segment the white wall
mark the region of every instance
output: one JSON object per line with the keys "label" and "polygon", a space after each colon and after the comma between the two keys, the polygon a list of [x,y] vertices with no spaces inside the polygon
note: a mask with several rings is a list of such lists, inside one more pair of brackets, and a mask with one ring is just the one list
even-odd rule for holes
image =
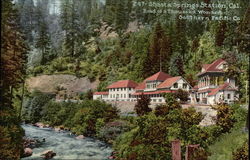
{"label": "white wall", "polygon": [[[182,79],[179,79],[176,83],[178,84],[178,88],[174,88],[174,84],[173,87],[172,85],[170,89],[172,90],[176,90],[181,89],[187,91],[188,91],[192,88],[191,87],[186,81],[181,78]],[[183,84],[187,84],[187,88],[183,88]]]}
{"label": "white wall", "polygon": [[107,100],[114,101],[116,100],[121,101],[129,101],[129,94],[133,95],[131,94],[135,92],[136,91],[132,88],[131,87],[129,91],[129,88],[111,88],[113,89],[109,89],[109,95],[107,99]]}

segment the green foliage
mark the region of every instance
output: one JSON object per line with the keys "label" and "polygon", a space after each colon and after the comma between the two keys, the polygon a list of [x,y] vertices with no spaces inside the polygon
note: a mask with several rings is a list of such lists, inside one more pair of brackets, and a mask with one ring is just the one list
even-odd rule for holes
{"label": "green foliage", "polygon": [[232,152],[236,151],[239,147],[241,147],[243,143],[247,140],[248,140],[248,134],[243,132],[243,130],[242,130],[245,124],[241,124],[241,126],[240,128],[236,127],[232,129],[230,133],[226,133],[221,135],[214,141],[213,140],[213,144],[209,146],[209,151],[211,154],[211,156],[209,156],[209,160],[213,160],[228,159],[233,159],[233,157]]}
{"label": "green foliage", "polygon": [[130,131],[121,135],[121,136],[117,138],[114,148],[118,153],[118,158],[125,159],[155,159],[157,156],[157,159],[171,159],[171,141],[176,139],[180,139],[184,145],[191,144],[200,144],[204,148],[208,148],[208,143],[206,140],[209,136],[206,130],[204,130],[200,127],[198,125],[203,118],[202,114],[200,112],[196,113],[194,108],[182,109],[176,100],[173,94],[166,94],[166,100],[167,104],[158,106],[154,113],[152,112],[141,116],[137,118],[136,127]]}
{"label": "green foliage", "polygon": [[181,89],[178,89],[176,93],[175,92],[175,97],[181,101],[181,102],[185,102],[189,100],[188,99],[189,93],[188,92]]}
{"label": "green foliage", "polygon": [[149,107],[150,103],[150,99],[149,97],[145,95],[141,95],[140,99],[138,99],[136,104],[134,108],[137,114],[137,115],[141,116],[146,114],[152,111],[151,107],[150,109]]}
{"label": "green foliage", "polygon": [[[223,130],[221,126],[212,126],[208,128],[209,133],[213,134],[212,135],[210,139],[209,137],[209,141],[211,141],[209,148],[211,155],[208,160],[221,159],[233,159],[232,151],[233,152],[235,152],[248,138],[248,134],[242,130],[245,128],[247,114],[247,110],[243,108],[238,104],[234,104],[229,107],[233,110],[234,115],[230,116],[237,122],[235,124],[234,122],[234,127],[230,129],[230,132],[222,134],[221,134]],[[229,121],[230,123],[230,118]]]}
{"label": "green foliage", "polygon": [[[39,113],[36,108],[31,109],[36,113],[30,115],[40,114],[36,117],[31,117],[30,119],[33,123],[41,121],[45,123],[49,124],[53,126],[58,126],[62,125],[74,132],[78,134],[90,135],[94,135],[107,123],[112,121],[118,117],[118,110],[110,105],[103,102],[90,100],[85,99],[82,103],[62,102],[63,103],[54,102],[53,100],[49,101],[47,98],[47,103],[41,103],[45,99],[44,95],[39,95],[32,100],[32,104],[36,104],[38,106],[44,105],[39,108]],[[40,100],[38,104],[37,100]]]}
{"label": "green foliage", "polygon": [[0,77],[0,86],[1,90],[0,103],[0,159],[20,159],[22,152],[22,137],[24,136],[24,132],[20,125],[21,121],[19,115],[19,111],[13,103],[15,97],[14,93],[20,86],[24,81],[25,71],[26,57],[26,53],[28,49],[25,42],[24,38],[20,32],[20,29],[18,23],[18,16],[17,11],[14,7],[14,4],[9,0],[1,1],[1,54]]}
{"label": "green foliage", "polygon": [[235,117],[234,116],[233,110],[228,105],[224,104],[220,104],[215,107],[215,108],[217,111],[216,124],[222,128],[222,132],[225,133],[225,132],[229,132],[230,130],[233,126],[236,121]]}
{"label": "green foliage", "polygon": [[176,109],[180,109],[181,107],[179,103],[177,101],[174,95],[175,94],[169,93],[165,93],[164,96],[166,104],[170,110]]}
{"label": "green foliage", "polygon": [[245,141],[243,145],[235,151],[233,153],[233,160],[248,160],[249,158],[248,154],[249,156],[249,146],[247,141]]}
{"label": "green foliage", "polygon": [[41,113],[43,110],[43,108],[48,101],[54,96],[51,95],[42,93],[38,91],[36,91],[32,93],[31,97],[25,105],[26,106],[23,106],[22,116],[24,121],[34,123],[39,121],[41,117]]}
{"label": "green foliage", "polygon": [[97,123],[99,127],[96,127],[98,132],[97,133],[97,137],[104,141],[108,142],[109,143],[113,143],[116,138],[123,133],[129,131],[131,128],[131,124],[128,123],[130,122],[120,120],[116,120],[111,122],[109,122],[105,124],[103,120],[101,118],[99,122],[100,123]]}

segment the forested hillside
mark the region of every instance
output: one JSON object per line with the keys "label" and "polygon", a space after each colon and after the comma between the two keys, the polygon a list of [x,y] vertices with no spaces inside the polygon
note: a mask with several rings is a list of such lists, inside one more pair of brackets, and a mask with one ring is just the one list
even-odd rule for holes
{"label": "forested hillside", "polygon": [[[196,84],[196,74],[200,71],[202,64],[208,64],[220,57],[229,59],[230,65],[229,74],[237,78],[239,86],[244,86],[248,77],[248,61],[249,41],[247,40],[249,32],[249,2],[245,0],[227,2],[239,3],[242,8],[234,13],[241,16],[241,21],[191,21],[179,19],[178,15],[142,13],[144,6],[136,7],[132,4],[136,1],[128,0],[123,1],[109,0],[104,1],[96,0],[55,1],[43,0],[16,0],[16,6],[20,14],[20,21],[21,27],[27,37],[27,41],[31,49],[29,56],[29,65],[28,70],[30,75],[63,73],[68,74],[73,74],[79,77],[87,76],[91,81],[100,80],[101,82],[97,90],[104,90],[107,85],[114,81],[122,79],[130,79],[139,82],[146,77],[160,71],[160,65],[163,71],[173,76],[180,75],[184,76],[193,86]],[[245,87],[240,87],[242,97],[244,97]],[[203,2],[212,3],[218,2],[214,0],[205,1]],[[190,4],[195,1],[189,0]],[[154,2],[164,2],[159,0]]]}
{"label": "forested hillside", "polygon": [[[198,143],[207,151],[210,146],[212,150],[225,141],[223,139],[214,145],[218,137],[236,127],[230,136],[241,135],[238,128],[242,128],[247,112],[241,108],[240,104],[245,103],[249,94],[247,89],[249,76],[250,28],[250,9],[249,0],[229,0],[225,1],[217,0],[172,0],[168,2],[174,4],[203,2],[208,5],[222,3],[231,6],[231,10],[224,9],[221,13],[227,15],[236,15],[241,18],[237,20],[211,20],[210,11],[217,12],[216,7],[206,7],[202,8],[204,20],[190,20],[179,17],[188,9],[180,6],[175,14],[161,12],[151,12],[148,4],[157,4],[152,2],[166,2],[166,0],[3,0],[2,4],[1,37],[1,73],[0,140],[0,159],[19,159],[22,154],[22,139],[24,132],[20,126],[22,117],[25,122],[35,123],[41,121],[53,126],[63,125],[75,133],[99,138],[114,144],[117,158],[133,159],[138,158],[145,159],[155,157],[157,152],[158,159],[165,159],[170,157],[170,142],[177,134],[183,141],[182,145]],[[181,105],[171,95],[165,97],[167,103],[138,117],[120,116],[116,108],[103,102],[91,100],[93,92],[87,89],[94,88],[99,91],[105,91],[107,86],[114,81],[128,79],[139,82],[160,70],[173,76],[182,76],[193,86],[197,85],[197,73],[201,71],[202,65],[211,63],[218,58],[224,58],[229,65],[225,76],[235,78],[240,92],[239,104],[231,107],[219,105],[216,125],[206,128],[197,125],[204,117],[193,109],[181,109]],[[25,83],[27,79],[36,79],[35,76],[48,77],[67,77],[72,84],[74,79],[77,83],[73,86],[67,85],[73,91],[84,88],[88,92],[80,95],[83,103],[78,104],[62,102],[58,103],[52,100],[53,96],[38,92],[28,93]],[[51,87],[53,92],[64,92],[61,86],[51,86],[41,83],[36,83]],[[245,150],[244,146],[234,153],[237,159],[238,153]],[[52,79],[50,83],[58,85],[57,81]],[[80,89],[80,83],[85,83]],[[245,138],[239,137],[242,142]],[[160,8],[156,5],[156,11]],[[22,109],[28,111],[22,113]],[[64,78],[59,80],[65,82]],[[232,156],[231,150],[228,154]],[[213,156],[218,156],[216,152]],[[72,99],[77,97],[68,97]]]}

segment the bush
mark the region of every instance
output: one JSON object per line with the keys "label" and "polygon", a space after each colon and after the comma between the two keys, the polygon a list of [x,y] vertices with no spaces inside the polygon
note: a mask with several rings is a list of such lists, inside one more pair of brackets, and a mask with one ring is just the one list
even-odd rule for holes
{"label": "bush", "polygon": [[[120,135],[125,132],[130,130],[131,126],[126,121],[116,120],[117,121],[113,121],[105,124],[105,126],[104,126],[99,129],[96,127],[98,132],[97,133],[97,137],[109,143],[111,143]],[[102,124],[104,124],[103,122]]]}
{"label": "bush", "polygon": [[244,144],[234,152],[233,153],[233,160],[248,160],[249,150],[248,146],[248,142],[246,142],[248,141],[244,142]]}
{"label": "bush", "polygon": [[45,122],[48,123],[53,126],[63,125],[68,128],[69,128],[74,132],[78,134],[91,135],[95,135],[97,131],[107,123],[117,118],[118,118],[118,110],[110,105],[111,104],[106,104],[105,102],[89,100],[85,100],[85,101],[79,104],[75,103],[68,103],[62,102],[64,103],[59,103],[51,101],[45,105],[45,106],[42,113],[43,118],[41,119]]}
{"label": "bush", "polygon": [[[170,103],[165,106],[160,106],[161,108],[165,107],[169,110],[163,114],[156,114],[161,112],[159,110],[155,112],[143,115],[144,116],[137,117],[136,128],[126,133],[125,133],[116,140],[114,148],[118,152],[117,157],[121,159],[171,159],[171,141],[177,139],[181,140],[182,144],[186,145],[191,144],[200,144],[201,147],[206,148],[209,146],[206,140],[208,138],[209,134],[200,127],[198,125],[203,117],[201,113],[197,112],[192,108],[186,109],[182,109],[176,106],[180,105],[173,100],[174,101],[167,101]],[[124,139],[127,138],[127,141]]]}
{"label": "bush", "polygon": [[216,123],[216,125],[220,126],[222,129],[222,133],[225,133],[230,131],[230,130],[234,125],[234,124],[236,121],[234,114],[234,110],[229,106],[225,104],[220,104],[213,108],[217,110]]}
{"label": "bush", "polygon": [[175,98],[179,99],[181,102],[185,102],[188,101],[189,93],[188,92],[181,89],[178,89],[176,93],[174,94]]}
{"label": "bush", "polygon": [[146,114],[152,111],[151,107],[150,109],[149,106],[150,102],[150,98],[144,95],[141,95],[141,96],[140,100],[139,98],[134,108],[137,114],[137,115],[141,116]]}
{"label": "bush", "polygon": [[29,98],[23,107],[23,112],[22,116],[25,121],[28,122],[35,123],[41,120],[41,115],[43,108],[48,101],[52,98],[53,98],[53,95],[48,94],[44,94],[44,93],[38,91],[34,91],[31,95],[31,98]]}

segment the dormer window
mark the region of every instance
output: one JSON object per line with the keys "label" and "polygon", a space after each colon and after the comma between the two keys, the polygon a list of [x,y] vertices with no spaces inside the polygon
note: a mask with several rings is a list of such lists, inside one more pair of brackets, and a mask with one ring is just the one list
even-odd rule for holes
{"label": "dormer window", "polygon": [[153,84],[153,88],[156,88],[156,84]]}
{"label": "dormer window", "polygon": [[178,83],[174,83],[174,88],[178,88]]}
{"label": "dormer window", "polygon": [[187,88],[187,84],[185,83],[183,83],[183,89],[186,89]]}

